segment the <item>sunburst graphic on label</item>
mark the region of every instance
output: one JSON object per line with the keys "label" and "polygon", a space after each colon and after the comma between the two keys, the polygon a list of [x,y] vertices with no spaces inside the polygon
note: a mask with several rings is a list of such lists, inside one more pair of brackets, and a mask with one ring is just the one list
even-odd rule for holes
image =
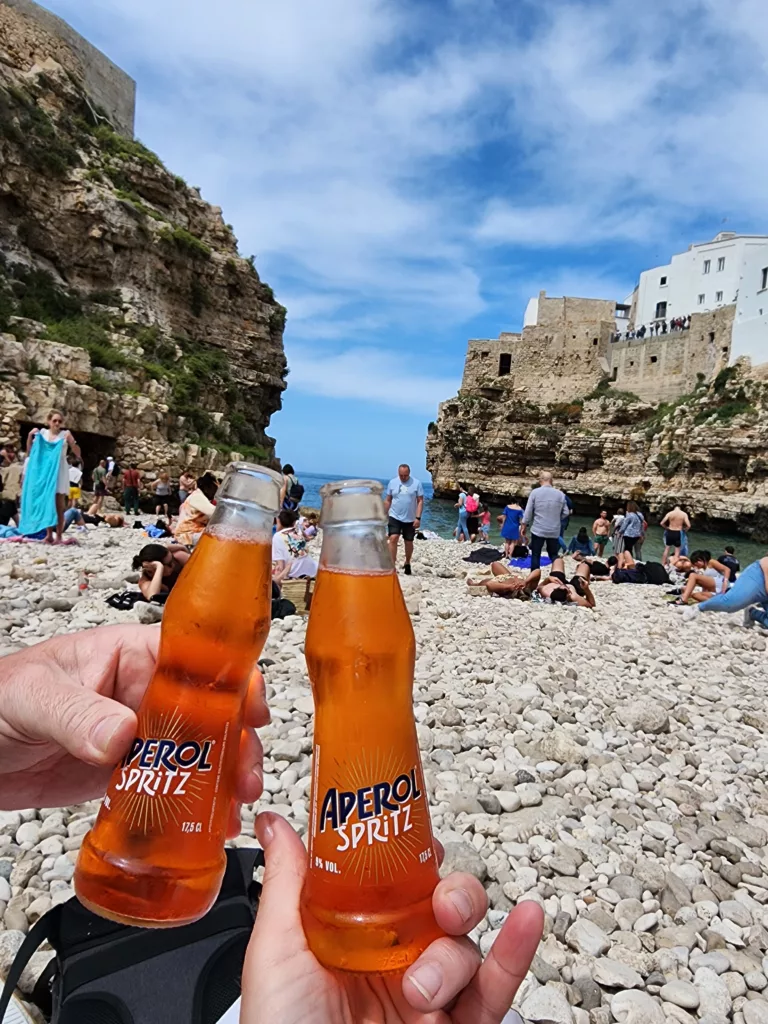
{"label": "sunburst graphic on label", "polygon": [[426,845],[432,845],[427,822],[423,778],[420,766],[406,763],[401,756],[377,748],[373,753],[362,751],[342,764],[334,758],[336,771],[332,776],[332,782],[337,788],[356,790],[371,786],[373,781],[395,779],[414,771],[422,795],[409,803],[408,831],[402,831],[406,819],[399,819],[395,835],[393,823],[386,842],[374,841],[371,845],[362,844],[349,854],[342,854],[344,873],[356,878],[359,884],[379,884],[399,881],[418,861],[419,851]]}
{"label": "sunburst graphic on label", "polygon": [[[183,795],[176,793],[172,785],[168,794],[159,790],[152,795],[142,791],[135,791],[125,795],[116,792],[112,797],[112,803],[115,811],[132,832],[163,834],[169,821],[178,826],[182,820],[196,817],[195,805],[204,798],[207,786],[214,780],[209,776],[201,780],[196,772],[192,772],[185,782]],[[204,733],[201,727],[193,723],[189,716],[184,716],[177,708],[169,712],[148,711],[141,714],[138,725],[138,736],[156,737],[173,741],[178,744],[193,742],[201,744],[211,740],[211,755],[217,755],[217,743]]]}

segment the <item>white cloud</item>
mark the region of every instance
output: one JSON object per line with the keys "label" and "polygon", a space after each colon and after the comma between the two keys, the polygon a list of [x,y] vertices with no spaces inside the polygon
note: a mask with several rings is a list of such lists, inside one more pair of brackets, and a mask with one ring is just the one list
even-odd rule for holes
{"label": "white cloud", "polygon": [[456,393],[458,382],[457,378],[429,376],[418,370],[413,359],[401,353],[372,348],[351,348],[338,354],[293,344],[289,347],[290,387],[294,390],[325,397],[366,401],[425,414],[434,414],[439,402]]}
{"label": "white cloud", "polygon": [[[649,266],[662,262],[699,227],[729,216],[729,225],[759,231],[768,227],[768,132],[768,22],[764,0],[644,0],[556,0],[544,5],[527,0],[451,0],[438,18],[410,0],[221,0],[215,7],[174,0],[48,0],[139,78],[140,130],[174,169],[185,172],[223,211],[289,311],[288,338],[345,341],[351,353],[370,345],[396,348],[423,334],[426,344],[439,345],[439,332],[485,313],[495,316],[504,295],[513,320],[524,280],[530,293],[611,285],[627,290],[621,272],[604,272],[598,247],[614,246],[614,266],[643,252]],[[547,268],[519,272],[531,250],[546,250]]]}

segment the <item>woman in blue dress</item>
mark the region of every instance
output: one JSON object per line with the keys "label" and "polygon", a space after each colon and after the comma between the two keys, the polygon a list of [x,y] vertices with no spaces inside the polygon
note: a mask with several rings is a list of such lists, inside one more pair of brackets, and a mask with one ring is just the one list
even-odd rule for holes
{"label": "woman in blue dress", "polygon": [[505,544],[505,557],[512,557],[513,550],[520,537],[520,526],[524,511],[514,498],[504,509],[498,520],[501,525],[501,536]]}

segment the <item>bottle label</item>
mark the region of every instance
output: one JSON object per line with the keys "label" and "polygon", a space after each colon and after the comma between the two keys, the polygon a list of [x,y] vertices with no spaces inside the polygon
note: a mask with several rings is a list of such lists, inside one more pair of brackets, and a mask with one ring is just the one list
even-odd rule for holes
{"label": "bottle label", "polygon": [[314,794],[310,848],[310,864],[313,869],[337,875],[350,875],[360,883],[396,881],[406,876],[414,864],[425,863],[435,857],[420,765],[403,765],[385,773],[368,773],[360,766],[350,766],[343,775],[338,770],[325,782],[320,747],[316,746],[314,752]]}
{"label": "bottle label", "polygon": [[133,832],[159,834],[169,832],[200,833],[208,834],[212,831],[229,729],[227,722],[221,741],[211,737],[193,739],[177,735],[138,735],[116,770],[104,801],[104,810],[113,812]]}

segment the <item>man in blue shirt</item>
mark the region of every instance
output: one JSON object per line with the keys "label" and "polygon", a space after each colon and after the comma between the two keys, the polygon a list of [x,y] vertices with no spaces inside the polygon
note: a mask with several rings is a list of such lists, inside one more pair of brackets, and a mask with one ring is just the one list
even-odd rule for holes
{"label": "man in blue shirt", "polygon": [[411,562],[415,532],[419,529],[423,509],[424,493],[422,483],[410,475],[410,467],[406,464],[400,464],[398,471],[398,476],[390,481],[386,489],[384,502],[389,518],[388,523],[389,547],[393,563],[396,566],[399,537],[403,536],[405,552],[404,574],[411,575]]}

